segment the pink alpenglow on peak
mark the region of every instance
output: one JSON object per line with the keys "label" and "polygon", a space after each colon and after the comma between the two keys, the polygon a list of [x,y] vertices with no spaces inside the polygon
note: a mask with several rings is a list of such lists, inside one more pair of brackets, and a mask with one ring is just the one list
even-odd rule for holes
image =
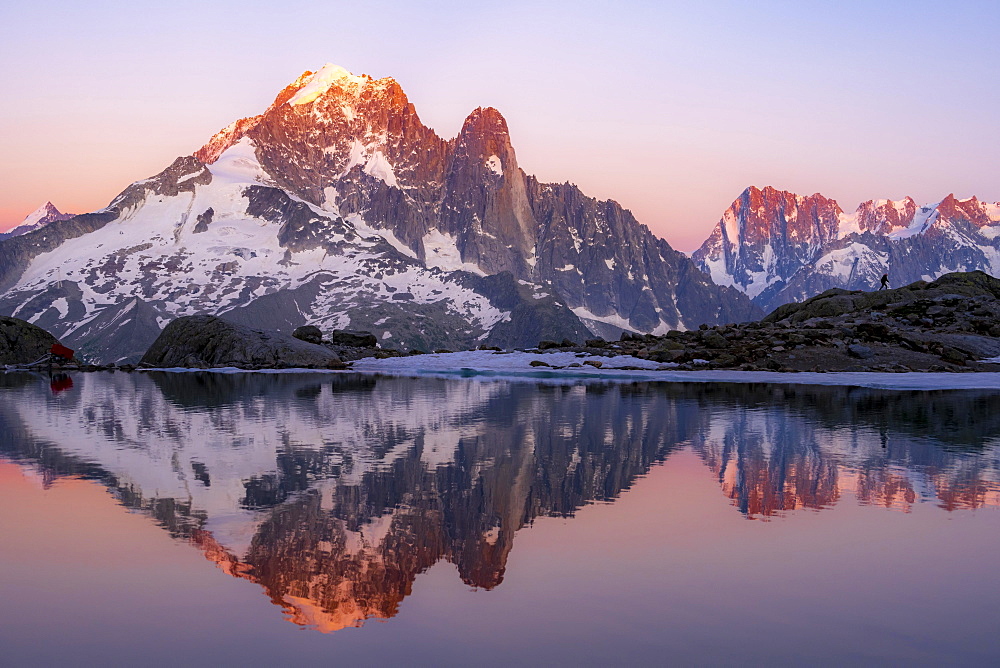
{"label": "pink alpenglow on peak", "polygon": [[708,239],[692,255],[692,260],[718,284],[737,288],[767,311],[787,302],[802,300],[831,288],[862,290],[878,286],[880,277],[887,273],[890,285],[898,287],[920,280],[930,281],[948,272],[981,270],[993,275],[1000,275],[1000,203],[985,203],[974,197],[959,199],[950,194],[938,202],[918,206],[911,196],[897,201],[885,199],[863,201],[852,214],[844,212],[836,201],[817,194],[806,197],[768,187],[746,189],[726,211]]}
{"label": "pink alpenglow on peak", "polygon": [[288,104],[297,105],[310,103],[323,94],[335,83],[339,83],[341,86],[348,85],[360,88],[372,79],[366,75],[356,76],[341,66],[327,63],[315,73],[311,75],[304,75],[305,85],[301,88],[288,100]]}
{"label": "pink alpenglow on peak", "polygon": [[6,238],[23,235],[41,228],[51,223],[71,218],[76,214],[67,214],[60,212],[51,202],[47,202],[31,213],[18,225],[12,228],[7,232],[0,234],[0,238]]}

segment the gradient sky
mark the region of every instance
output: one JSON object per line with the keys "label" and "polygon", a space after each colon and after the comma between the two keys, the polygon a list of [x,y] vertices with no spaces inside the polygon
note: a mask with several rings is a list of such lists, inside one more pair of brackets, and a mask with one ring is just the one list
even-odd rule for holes
{"label": "gradient sky", "polygon": [[477,106],[495,106],[506,116],[521,167],[547,181],[576,183],[590,196],[615,199],[676,248],[690,251],[703,241],[728,205],[749,185],[769,185],[803,194],[822,192],[850,211],[865,199],[914,197],[920,203],[937,201],[949,193],[999,201],[1000,97],[1000,3],[995,0],[950,2],[901,1],[816,3],[767,1],[669,2],[298,2],[40,2],[8,0],[0,6],[0,157],[0,230],[10,227],[48,199],[61,210],[78,213],[103,207],[128,184],[162,170],[177,156],[191,153],[231,120],[261,112],[300,73],[333,61],[354,72],[398,79],[424,122],[446,138],[456,135],[466,115]]}

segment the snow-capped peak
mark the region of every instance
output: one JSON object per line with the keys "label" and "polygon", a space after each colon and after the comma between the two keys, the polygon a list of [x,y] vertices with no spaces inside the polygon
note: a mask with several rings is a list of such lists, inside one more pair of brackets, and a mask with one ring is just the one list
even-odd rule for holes
{"label": "snow-capped peak", "polygon": [[39,207],[25,218],[20,225],[33,225],[52,215],[57,216],[61,214],[51,202],[47,202]]}
{"label": "snow-capped peak", "polygon": [[31,213],[19,224],[8,231],[3,236],[8,237],[15,236],[36,230],[50,223],[67,219],[72,217],[72,214],[63,214],[49,201],[44,204]]}
{"label": "snow-capped peak", "polygon": [[335,82],[351,83],[361,88],[371,79],[366,75],[356,76],[346,69],[340,66],[331,63],[327,63],[309,78],[303,87],[296,92],[287,102],[291,105],[298,105],[310,103],[327,91]]}

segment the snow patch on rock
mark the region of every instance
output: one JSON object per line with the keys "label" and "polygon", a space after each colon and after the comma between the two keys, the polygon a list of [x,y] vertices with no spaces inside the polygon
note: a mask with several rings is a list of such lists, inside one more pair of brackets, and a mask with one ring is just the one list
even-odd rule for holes
{"label": "snow patch on rock", "polygon": [[492,154],[486,161],[486,167],[492,172],[500,176],[503,176],[503,170],[501,162],[498,156]]}
{"label": "snow patch on rock", "polygon": [[486,274],[479,266],[472,263],[466,263],[462,261],[456,238],[435,228],[430,230],[423,238],[423,243],[425,251],[425,262],[428,267],[435,267],[445,271],[456,271],[461,270],[470,272],[481,276]]}
{"label": "snow patch on rock", "polygon": [[[270,179],[257,158],[255,143],[248,137],[243,137],[223,152],[215,162],[207,166],[213,177],[213,181],[219,184],[240,184],[269,183]],[[190,175],[184,178],[190,178],[196,175]]]}
{"label": "snow patch on rock", "polygon": [[389,186],[398,188],[399,186],[391,164],[388,161],[386,157],[381,150],[375,150],[365,164],[363,171],[371,176],[381,180]]}

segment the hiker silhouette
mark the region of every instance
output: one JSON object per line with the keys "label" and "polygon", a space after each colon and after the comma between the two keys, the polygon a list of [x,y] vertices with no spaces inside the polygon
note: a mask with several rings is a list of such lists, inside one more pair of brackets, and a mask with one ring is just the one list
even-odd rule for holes
{"label": "hiker silhouette", "polygon": [[888,284],[888,276],[887,274],[883,274],[881,278],[881,288],[880,286],[879,290],[885,289],[888,289],[889,285]]}

